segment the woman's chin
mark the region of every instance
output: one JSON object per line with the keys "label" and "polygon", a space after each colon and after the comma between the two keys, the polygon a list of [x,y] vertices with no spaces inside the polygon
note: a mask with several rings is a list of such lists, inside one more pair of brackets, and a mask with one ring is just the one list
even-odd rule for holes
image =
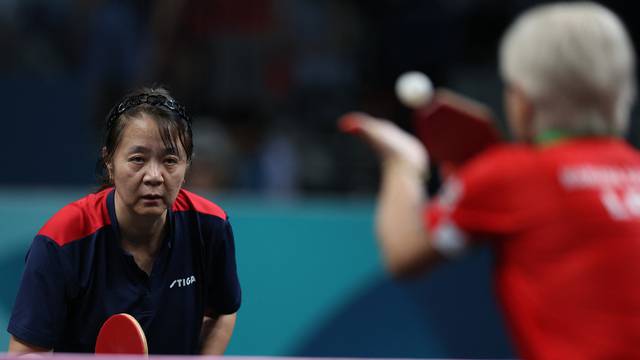
{"label": "woman's chin", "polygon": [[147,217],[161,216],[165,213],[166,209],[165,207],[155,206],[151,207],[140,207],[136,209],[136,213],[138,216]]}

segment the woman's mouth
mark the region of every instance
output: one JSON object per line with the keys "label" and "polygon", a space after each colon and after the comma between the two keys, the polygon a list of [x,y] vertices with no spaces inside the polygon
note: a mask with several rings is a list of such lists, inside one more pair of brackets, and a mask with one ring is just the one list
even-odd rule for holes
{"label": "woman's mouth", "polygon": [[158,200],[162,199],[162,197],[161,195],[153,194],[142,195],[142,199],[147,200]]}

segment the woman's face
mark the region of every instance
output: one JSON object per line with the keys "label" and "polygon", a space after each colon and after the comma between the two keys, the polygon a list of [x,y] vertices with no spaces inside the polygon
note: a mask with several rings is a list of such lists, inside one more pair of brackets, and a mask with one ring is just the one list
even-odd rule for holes
{"label": "woman's face", "polygon": [[116,149],[111,163],[107,165],[116,189],[117,202],[127,208],[130,213],[142,216],[162,216],[167,208],[171,207],[184,181],[187,165],[186,154],[181,144],[177,141],[178,153],[166,147],[161,137],[157,123],[147,114],[143,113],[128,122],[123,131],[121,139]]}

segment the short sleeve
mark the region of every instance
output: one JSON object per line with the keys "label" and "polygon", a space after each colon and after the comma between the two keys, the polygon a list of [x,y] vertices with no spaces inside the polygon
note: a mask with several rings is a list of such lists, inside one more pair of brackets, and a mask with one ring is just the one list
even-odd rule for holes
{"label": "short sleeve", "polygon": [[434,202],[427,206],[424,213],[424,220],[431,236],[434,248],[446,256],[454,256],[473,243],[489,241],[496,241],[517,233],[526,227],[531,220],[531,209],[535,207],[535,195],[529,179],[535,179],[531,158],[528,153],[516,150],[511,153],[505,151],[488,155],[477,160],[446,181]]}
{"label": "short sleeve", "polygon": [[44,236],[36,236],[26,256],[25,267],[20,284],[8,327],[8,332],[17,338],[31,344],[41,347],[50,349],[54,347],[59,337],[64,331],[67,312],[65,278],[59,255],[59,245]]}
{"label": "short sleeve", "polygon": [[237,273],[235,247],[233,231],[230,223],[227,219],[222,222],[220,226],[216,227],[213,235],[215,239],[212,247],[208,254],[206,271],[208,272],[207,281],[208,295],[206,301],[206,314],[229,314],[234,313],[239,309],[241,302],[241,289]]}

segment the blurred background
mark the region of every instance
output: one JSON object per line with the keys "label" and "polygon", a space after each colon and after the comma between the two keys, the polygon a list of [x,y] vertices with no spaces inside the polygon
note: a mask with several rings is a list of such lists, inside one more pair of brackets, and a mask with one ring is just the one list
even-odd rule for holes
{"label": "blurred background", "polygon": [[[207,196],[226,208],[236,229],[240,274],[246,297],[229,354],[266,355],[406,357],[505,357],[514,356],[493,296],[488,252],[481,250],[456,263],[446,265],[430,277],[401,283],[387,279],[380,266],[372,229],[373,201],[378,181],[376,159],[365,145],[336,131],[336,118],[347,111],[360,110],[392,119],[411,132],[411,113],[396,100],[392,87],[398,75],[411,69],[426,72],[437,86],[447,86],[490,105],[503,132],[502,91],[495,61],[500,35],[517,14],[540,1],[524,0],[105,0],[0,0],[0,93],[3,161],[0,173],[0,263],[4,283],[0,298],[0,326],[6,327],[26,251],[35,232],[58,208],[96,188],[95,169],[105,114],[124,94],[140,86],[165,85],[194,118],[195,156],[186,187]],[[636,44],[640,34],[634,1],[603,1],[623,18]],[[634,115],[628,140],[638,145],[637,122]]]}

